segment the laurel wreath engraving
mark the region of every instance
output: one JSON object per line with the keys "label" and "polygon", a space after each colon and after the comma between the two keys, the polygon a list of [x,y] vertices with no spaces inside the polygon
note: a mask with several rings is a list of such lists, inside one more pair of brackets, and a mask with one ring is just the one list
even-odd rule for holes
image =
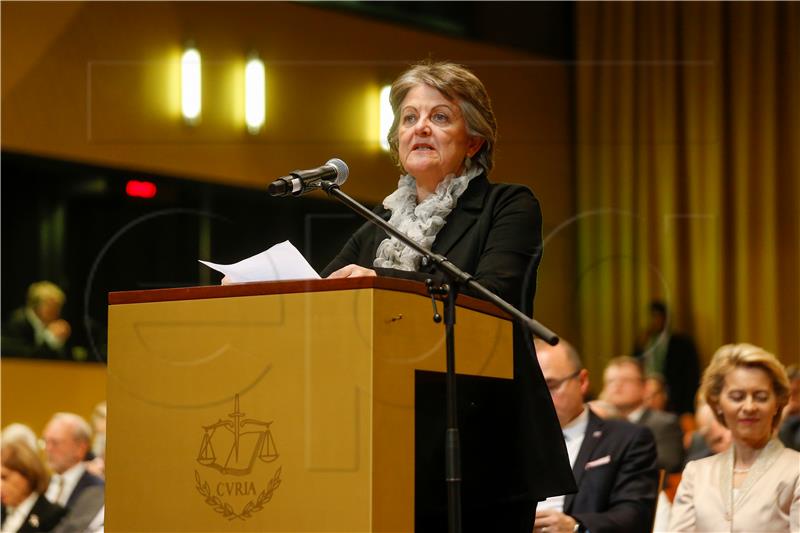
{"label": "laurel wreath engraving", "polygon": [[230,521],[236,519],[245,520],[251,518],[253,514],[263,510],[265,504],[269,503],[272,498],[274,491],[281,485],[281,467],[279,467],[272,478],[268,483],[264,490],[259,493],[257,497],[247,502],[238,514],[231,505],[212,493],[208,482],[202,480],[196,469],[195,472],[196,490],[204,497],[205,503],[211,507],[218,513]]}

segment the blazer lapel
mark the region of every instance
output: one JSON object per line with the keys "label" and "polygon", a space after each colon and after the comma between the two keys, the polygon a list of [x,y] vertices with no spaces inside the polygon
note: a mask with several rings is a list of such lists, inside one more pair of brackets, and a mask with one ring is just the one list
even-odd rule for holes
{"label": "blazer lapel", "polygon": [[446,223],[437,236],[432,247],[434,252],[447,256],[452,248],[456,245],[465,232],[477,221],[481,214],[486,195],[489,190],[489,183],[486,176],[482,174],[472,179],[467,189],[458,200],[456,206],[449,215]]}
{"label": "blazer lapel", "polygon": [[79,480],[75,486],[68,499],[65,506],[69,508],[73,505],[79,494],[90,482],[89,475],[88,471],[84,471]]}
{"label": "blazer lapel", "polygon": [[[591,457],[596,447],[602,439],[604,423],[602,419],[595,414],[589,408],[589,419],[583,441],[573,467],[573,473],[579,492],[582,477],[585,471],[585,466]],[[564,510],[567,514],[570,510],[575,498],[575,494],[569,494],[565,496]]]}

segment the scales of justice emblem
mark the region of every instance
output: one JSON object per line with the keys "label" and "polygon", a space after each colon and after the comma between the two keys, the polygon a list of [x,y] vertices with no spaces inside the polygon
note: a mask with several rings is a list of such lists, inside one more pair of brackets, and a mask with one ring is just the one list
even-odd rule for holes
{"label": "scales of justice emblem", "polygon": [[[202,426],[203,436],[196,462],[205,467],[216,470],[225,476],[235,476],[242,477],[250,474],[257,463],[273,463],[279,456],[271,430],[272,421],[267,422],[250,418],[245,418],[246,414],[240,411],[238,393],[234,400],[234,411],[228,415],[230,419],[219,419],[216,423]],[[204,497],[206,503],[229,520],[251,518],[254,513],[263,509],[264,505],[270,501],[275,490],[281,483],[281,468],[279,467],[264,489],[258,492],[254,481],[247,480],[227,482],[222,480],[214,486],[203,480],[195,469],[196,490]],[[252,497],[238,513],[228,500],[241,496]]]}
{"label": "scales of justice emblem", "polygon": [[[267,422],[251,419],[241,420],[246,414],[239,411],[239,395],[235,394],[234,412],[229,414],[230,420],[219,420],[215,423],[208,426],[203,426],[204,433],[197,461],[201,465],[213,468],[227,475],[245,475],[251,472],[256,459],[269,463],[276,460],[279,456],[270,429],[272,422]],[[225,452],[222,462],[218,462],[214,442],[218,449]]]}

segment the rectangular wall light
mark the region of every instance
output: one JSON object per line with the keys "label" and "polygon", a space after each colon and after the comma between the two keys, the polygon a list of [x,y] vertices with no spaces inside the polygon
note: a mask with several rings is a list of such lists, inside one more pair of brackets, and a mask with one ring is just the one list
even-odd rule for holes
{"label": "rectangular wall light", "polygon": [[390,104],[389,97],[391,87],[387,85],[380,90],[380,127],[379,138],[381,148],[385,151],[389,151],[389,145],[387,137],[392,124],[393,123],[394,115]]}
{"label": "rectangular wall light", "polygon": [[264,64],[259,58],[253,58],[247,61],[245,69],[245,119],[247,127],[249,133],[256,134],[260,131],[265,121],[265,69]]}
{"label": "rectangular wall light", "polygon": [[201,83],[202,79],[201,70],[201,57],[199,52],[193,47],[189,47],[184,52],[181,59],[181,104],[183,119],[189,124],[194,124],[198,122],[200,117],[202,106],[202,96]]}

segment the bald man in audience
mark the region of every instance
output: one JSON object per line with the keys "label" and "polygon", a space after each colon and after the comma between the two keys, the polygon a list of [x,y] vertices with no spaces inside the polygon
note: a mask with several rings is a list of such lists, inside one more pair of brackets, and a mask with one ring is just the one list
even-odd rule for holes
{"label": "bald man in audience", "polygon": [[603,420],[584,404],[584,398],[589,388],[589,376],[574,348],[563,339],[555,348],[537,340],[536,345],[537,356],[557,414],[578,488],[577,494],[552,497],[538,504],[534,526],[534,533],[571,533],[575,532],[606,533],[649,533],[652,526],[657,496],[658,473],[656,467],[656,448],[653,436],[649,429],[621,420]]}
{"label": "bald man in audience", "polygon": [[683,466],[684,453],[682,429],[676,415],[648,408],[645,402],[646,398],[645,378],[640,360],[632,357],[620,356],[610,360],[604,372],[604,383],[603,398],[617,408],[621,414],[631,422],[648,427],[655,437],[658,455],[657,466],[669,473],[680,472]]}
{"label": "bald man in audience", "polygon": [[706,402],[700,402],[696,408],[695,417],[697,429],[692,436],[686,454],[686,462],[701,459],[719,453],[721,453],[728,449],[731,443],[731,433],[729,429],[721,424],[717,419],[711,407]]}
{"label": "bald man in audience", "polygon": [[44,429],[45,451],[47,462],[54,473],[45,496],[53,503],[57,503],[68,509],[68,513],[57,531],[84,531],[88,525],[101,510],[104,503],[104,480],[87,471],[84,461],[91,446],[91,429],[87,421],[75,413],[56,413]]}

